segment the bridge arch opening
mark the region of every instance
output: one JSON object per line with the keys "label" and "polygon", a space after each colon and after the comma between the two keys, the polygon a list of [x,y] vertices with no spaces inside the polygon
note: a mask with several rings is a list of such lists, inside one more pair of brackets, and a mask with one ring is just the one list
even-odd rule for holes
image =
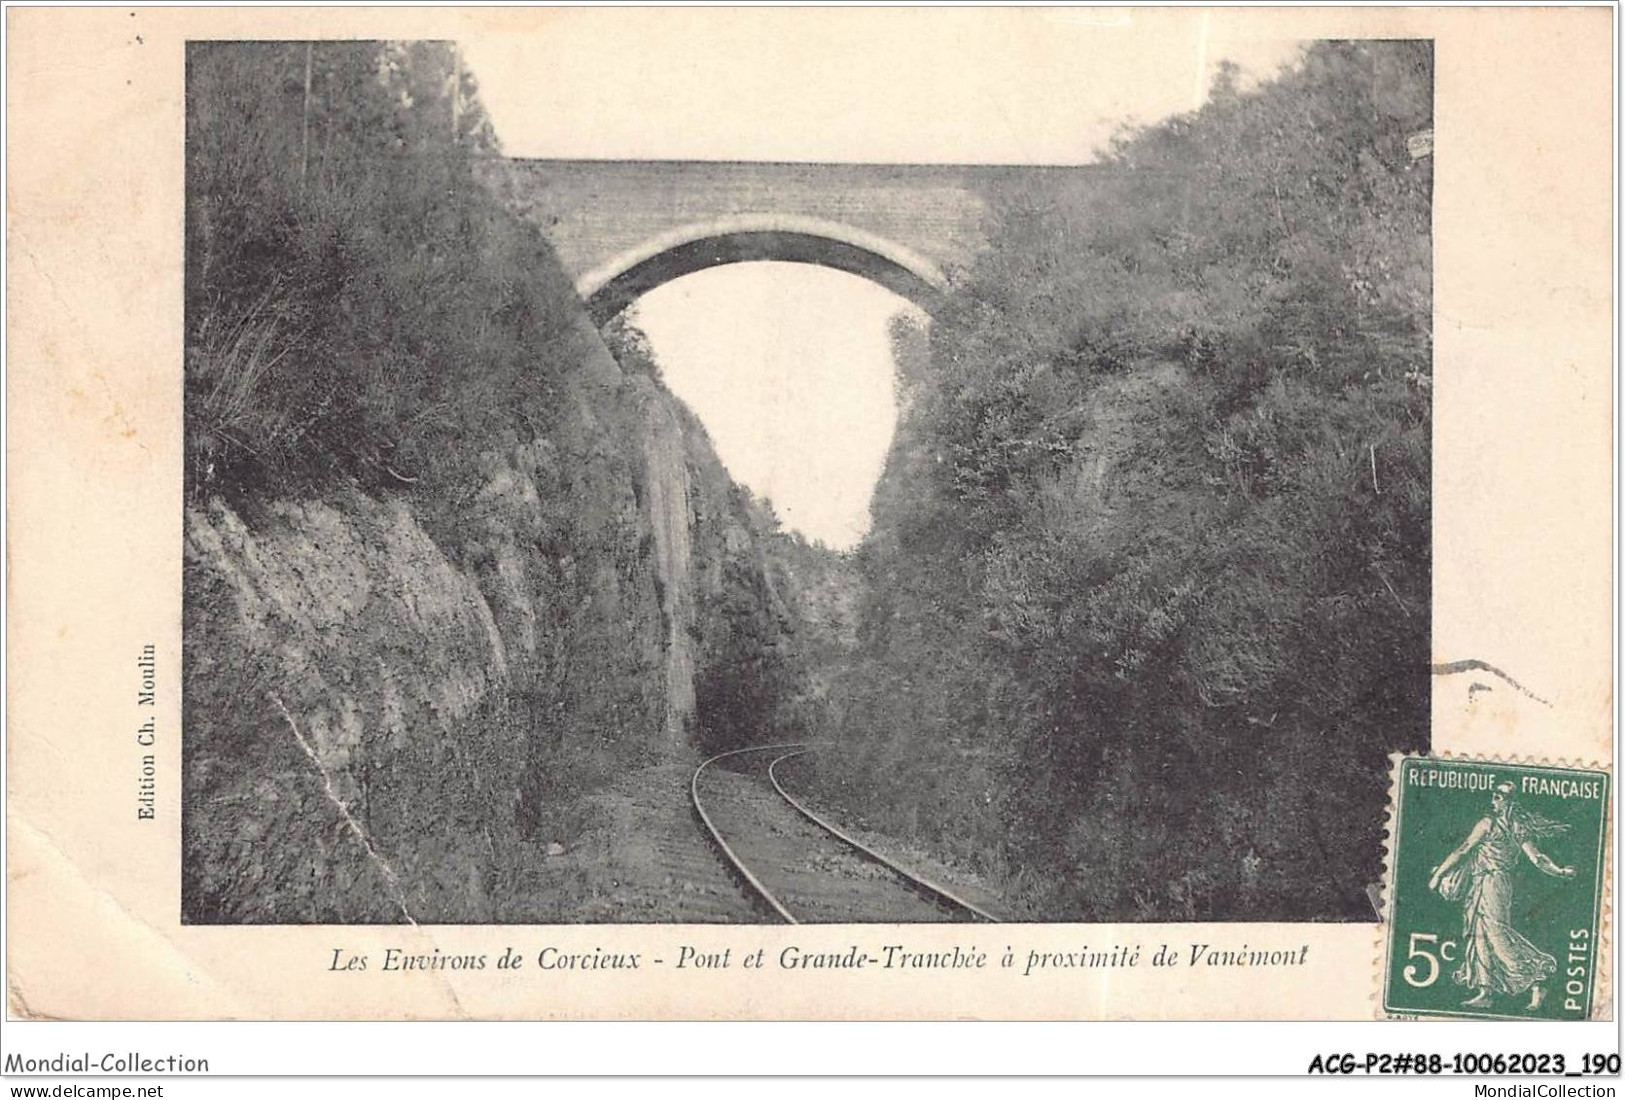
{"label": "bridge arch opening", "polygon": [[657,287],[634,303],[627,318],[644,337],[666,388],[700,421],[730,478],[771,502],[784,529],[842,551],[855,547],[869,530],[873,494],[895,437],[900,409],[902,356],[895,335],[904,326],[923,335],[929,317],[919,306],[870,279],[821,265],[763,262],[713,266]]}
{"label": "bridge arch opening", "polygon": [[595,322],[603,325],[648,291],[681,277],[721,265],[768,261],[808,264],[830,268],[870,280],[931,313],[948,283],[935,264],[899,244],[849,226],[809,218],[762,215],[737,217],[682,227],[611,259],[578,280],[577,291]]}

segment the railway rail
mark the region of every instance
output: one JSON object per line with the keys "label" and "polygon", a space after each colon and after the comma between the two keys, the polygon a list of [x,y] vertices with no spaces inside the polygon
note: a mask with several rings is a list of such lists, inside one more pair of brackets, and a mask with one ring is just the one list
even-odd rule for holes
{"label": "railway rail", "polygon": [[998,922],[998,918],[943,886],[897,863],[816,814],[786,790],[776,769],[785,762],[812,750],[806,743],[784,743],[732,750],[708,758],[695,770],[690,785],[693,808],[726,864],[767,911],[786,923],[976,921]]}

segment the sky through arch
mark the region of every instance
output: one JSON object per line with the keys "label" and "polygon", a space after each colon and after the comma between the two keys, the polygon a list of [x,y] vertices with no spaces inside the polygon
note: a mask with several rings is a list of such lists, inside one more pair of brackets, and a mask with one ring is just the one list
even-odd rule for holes
{"label": "sky through arch", "polygon": [[669,387],[700,417],[729,473],[759,496],[771,499],[784,525],[837,549],[852,548],[868,529],[868,506],[898,419],[888,324],[900,312],[924,321],[924,311],[868,279],[827,268],[801,263],[753,262],[710,268],[655,287],[633,306],[632,320],[647,334]]}

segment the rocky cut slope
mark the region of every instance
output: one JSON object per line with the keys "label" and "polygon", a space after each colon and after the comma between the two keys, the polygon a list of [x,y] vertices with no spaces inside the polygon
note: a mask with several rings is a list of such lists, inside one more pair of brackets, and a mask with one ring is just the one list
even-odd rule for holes
{"label": "rocky cut slope", "polygon": [[[548,858],[593,825],[590,795],[621,768],[680,757],[698,740],[751,735],[778,720],[789,672],[763,690],[738,683],[752,668],[781,665],[795,614],[768,582],[761,545],[771,530],[712,455],[702,432],[641,359],[625,370],[582,311],[544,239],[473,182],[469,152],[495,148],[468,74],[444,44],[197,44],[188,57],[187,482],[184,559],[184,919],[197,923],[572,920],[581,906]],[[458,134],[444,131],[453,73],[462,79]]]}
{"label": "rocky cut slope", "polygon": [[368,492],[352,481],[318,493],[233,502],[214,494],[188,506],[185,544],[186,914],[197,921],[451,921],[568,918],[569,898],[538,897],[527,885],[549,846],[573,839],[579,801],[621,765],[673,757],[698,740],[733,743],[771,732],[797,686],[787,641],[796,631],[794,605],[770,579],[766,541],[772,532],[748,494],[730,481],[692,417],[648,375],[625,374],[592,332],[577,332],[581,361],[565,387],[566,403],[549,436],[479,441],[481,481],[446,524],[443,502],[417,494]]}

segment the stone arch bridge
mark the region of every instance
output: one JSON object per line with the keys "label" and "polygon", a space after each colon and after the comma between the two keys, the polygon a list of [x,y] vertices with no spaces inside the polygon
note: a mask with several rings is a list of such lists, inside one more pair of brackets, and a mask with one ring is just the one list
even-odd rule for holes
{"label": "stone arch bridge", "polygon": [[520,214],[545,230],[594,320],[601,325],[649,290],[686,274],[726,263],[772,260],[818,264],[866,277],[930,310],[954,269],[967,266],[985,243],[985,221],[995,196],[1005,190],[1085,186],[1102,169],[1086,167],[851,164],[696,161],[620,161],[497,159],[481,166],[486,178]]}

